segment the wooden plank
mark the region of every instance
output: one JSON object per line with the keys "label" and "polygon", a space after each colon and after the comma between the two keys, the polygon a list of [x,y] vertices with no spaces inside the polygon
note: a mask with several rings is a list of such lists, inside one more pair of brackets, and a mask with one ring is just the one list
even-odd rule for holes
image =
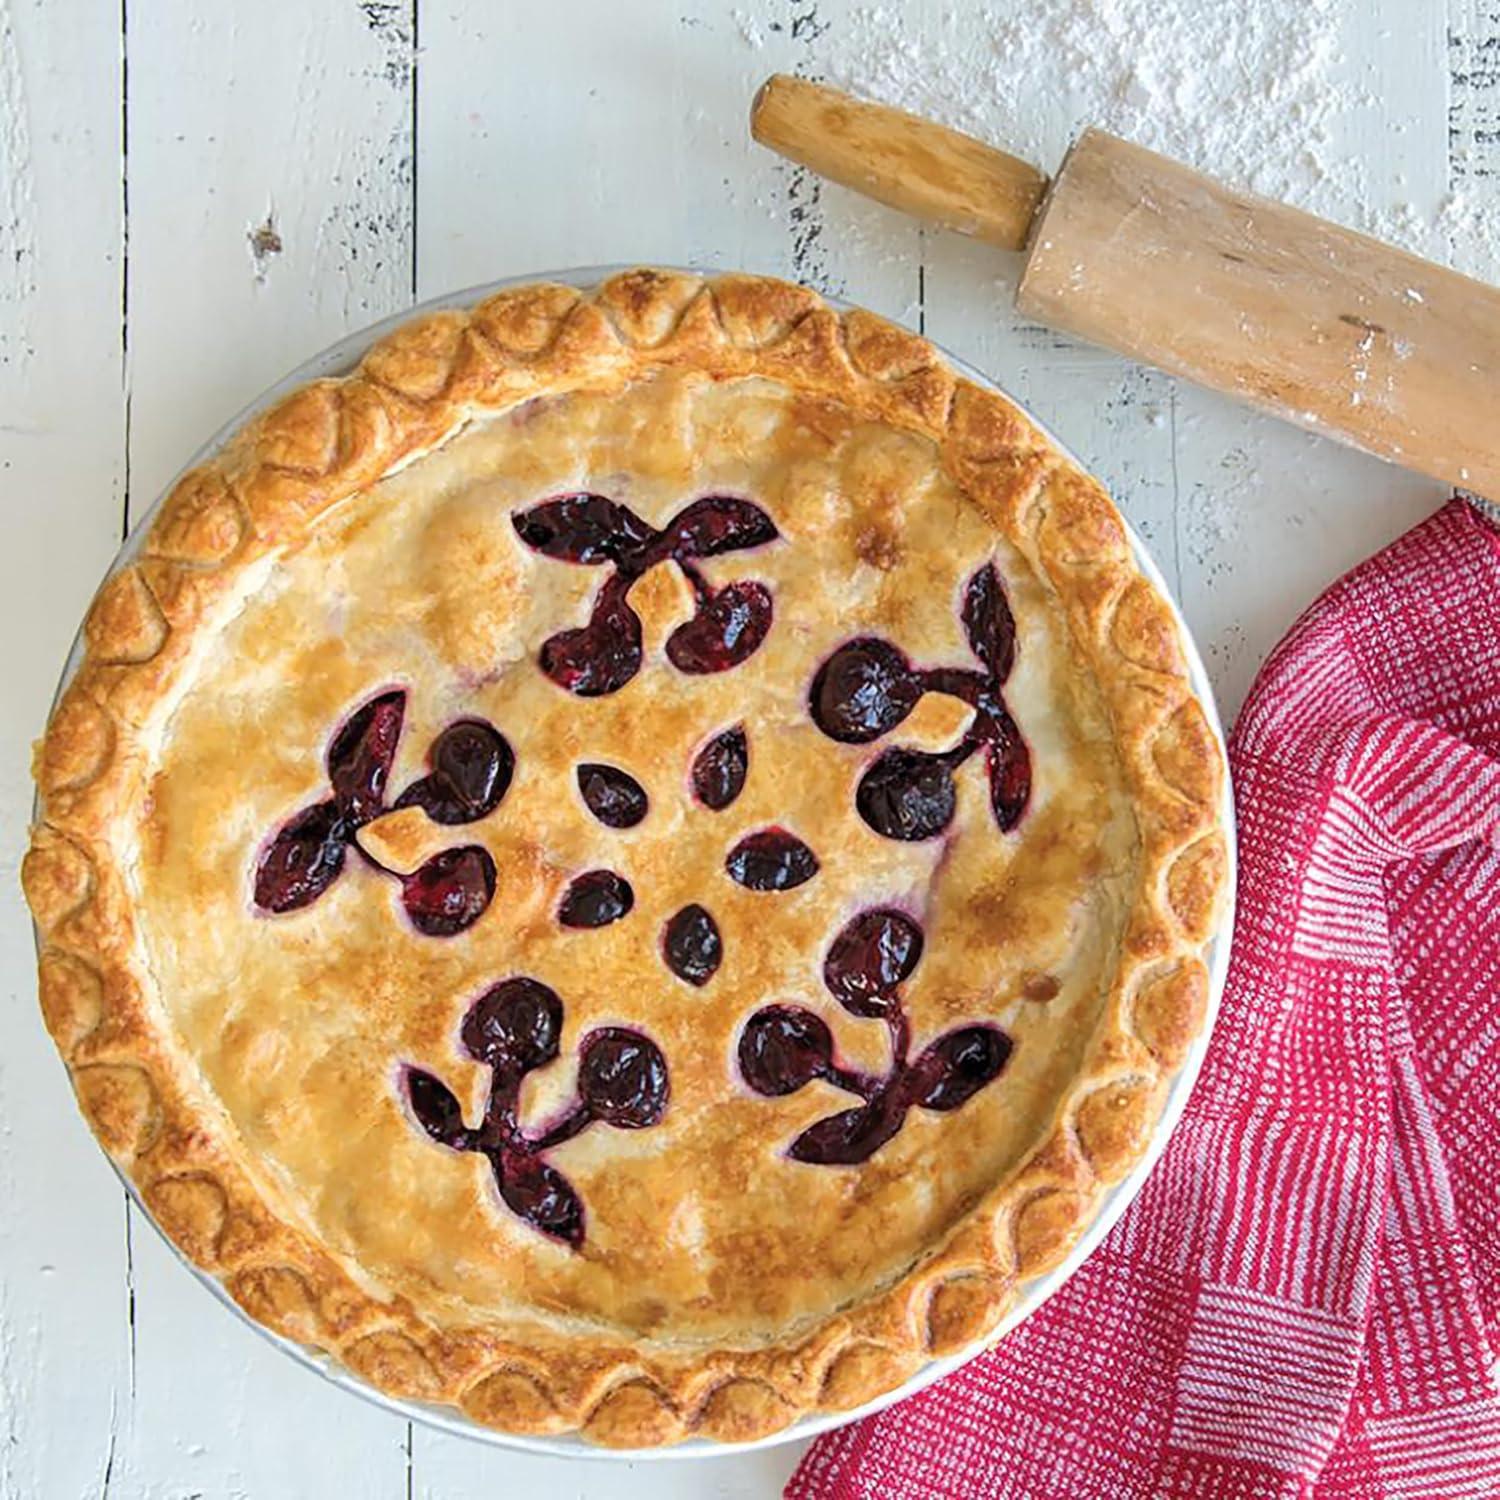
{"label": "wooden plank", "polygon": [[[75,6],[70,27],[57,26],[47,0],[0,0],[0,493],[5,505],[6,545],[0,553],[0,621],[9,642],[0,716],[0,790],[7,833],[0,858],[5,891],[17,892],[17,864],[30,811],[29,740],[40,731],[72,633],[118,542],[124,474],[124,407],[121,328],[120,66],[117,6],[101,0]],[[6,999],[0,1064],[0,1285],[0,1495],[98,1495],[116,1454],[118,1422],[130,1385],[123,1192],[70,1101],[65,1073],[37,1015],[31,925],[15,893],[0,906],[0,981]]]}
{"label": "wooden plank", "polygon": [[[131,515],[148,506],[197,445],[269,383],[338,336],[408,304],[411,292],[411,9],[409,3],[270,4],[209,13],[191,0],[127,0]],[[290,1361],[208,1298],[139,1216],[132,1221],[136,1377],[117,1452],[116,1492],[263,1496],[357,1494],[394,1499],[407,1493],[407,1424],[334,1389]]]}
{"label": "wooden plank", "polygon": [[[1178,502],[1174,548],[1182,563],[1181,601],[1203,651],[1226,719],[1237,711],[1259,665],[1301,611],[1329,583],[1437,507],[1448,488],[1319,438],[1304,435],[1185,382],[1178,387],[1175,407]],[[1316,208],[1345,222],[1361,222],[1374,206],[1410,200],[1428,215],[1436,212],[1446,189],[1446,120],[1434,104],[1444,93],[1445,30],[1441,7],[1412,7],[1403,0],[1377,0],[1359,22],[1364,45],[1343,60],[1347,76],[1380,103],[1348,122],[1358,133],[1345,147],[1363,170],[1326,184]]]}
{"label": "wooden plank", "polygon": [[[814,0],[741,9],[715,0],[691,0],[668,11],[561,0],[545,7],[425,7],[422,11],[418,143],[418,285],[423,297],[486,280],[554,268],[639,261],[760,270],[791,277],[911,322],[918,304],[920,230],[914,225],[751,144],[746,123],[755,88],[773,70],[818,76],[835,50],[856,0]],[[561,1495],[751,1497],[778,1492],[803,1444],[735,1458],[659,1464],[569,1463],[498,1454],[418,1428],[414,1435],[416,1494],[434,1497],[475,1493],[496,1474]],[[846,237],[823,233],[830,211],[853,219],[858,227]],[[913,25],[937,15],[941,0],[911,6]],[[571,37],[565,81],[557,68],[558,36]]]}

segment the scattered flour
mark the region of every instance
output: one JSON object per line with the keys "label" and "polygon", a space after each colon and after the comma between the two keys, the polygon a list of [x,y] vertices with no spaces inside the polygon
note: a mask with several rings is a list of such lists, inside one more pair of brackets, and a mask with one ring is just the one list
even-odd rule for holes
{"label": "scattered flour", "polygon": [[[1349,57],[1372,50],[1350,46],[1350,29],[1374,24],[1362,7],[1342,0],[1256,0],[1245,5],[1208,0],[1019,0],[1013,4],[935,13],[926,7],[883,5],[857,9],[817,48],[816,67],[834,85],[943,121],[1054,169],[1076,131],[1091,122],[1208,171],[1232,184],[1310,209],[1481,276],[1500,275],[1500,222],[1465,190],[1464,162],[1453,163],[1453,190],[1437,201],[1409,202],[1413,190],[1390,164],[1416,120],[1391,104],[1389,82],[1353,72]],[[1404,33],[1378,39],[1398,57],[1412,44]],[[1435,52],[1444,42],[1440,31],[1428,40]],[[1382,135],[1393,142],[1390,151],[1378,151]]]}

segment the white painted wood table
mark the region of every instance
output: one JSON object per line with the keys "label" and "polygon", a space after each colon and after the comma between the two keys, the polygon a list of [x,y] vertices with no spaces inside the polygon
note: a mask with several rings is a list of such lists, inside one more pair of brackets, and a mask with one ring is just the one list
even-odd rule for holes
{"label": "white painted wood table", "polygon": [[[1268,648],[1321,585],[1437,505],[1441,489],[1018,321],[1004,311],[1012,265],[984,248],[932,233],[791,170],[748,144],[744,113],[756,82],[773,69],[842,76],[841,52],[893,19],[838,0],[499,0],[256,0],[0,0],[0,633],[8,644],[0,721],[0,921],[0,1496],[13,1500],[83,1497],[458,1497],[500,1494],[765,1497],[776,1494],[799,1449],[662,1465],[555,1461],[505,1452],[415,1428],[332,1388],[274,1351],[193,1283],[127,1201],[76,1113],[35,1009],[31,937],[14,878],[31,801],[27,757],[77,620],[121,537],[200,441],[269,382],[345,332],[437,293],[524,271],[639,260],[759,269],[797,277],[924,329],[1024,399],[1110,486],[1155,551],[1205,649],[1227,717]],[[1495,19],[1481,0],[1315,0],[1345,25],[1348,64],[1379,103],[1358,128],[1373,190],[1434,204],[1456,174],[1483,188],[1493,141]],[[948,14],[939,0],[907,0],[898,26],[975,48],[993,45],[994,16]],[[1073,121],[1052,78],[1015,79],[1047,105],[1058,152]]]}

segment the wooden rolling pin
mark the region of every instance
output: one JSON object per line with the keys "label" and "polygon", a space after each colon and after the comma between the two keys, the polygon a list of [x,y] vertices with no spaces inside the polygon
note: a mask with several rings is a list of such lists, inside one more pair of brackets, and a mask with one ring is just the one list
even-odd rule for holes
{"label": "wooden rolling pin", "polygon": [[1500,426],[1489,392],[1500,373],[1500,290],[1292,208],[1225,187],[1175,161],[1094,128],[1082,133],[1051,183],[1033,166],[969,137],[917,117],[790,76],[776,75],[763,84],[751,108],[754,139],[816,172],[901,210],[1026,255],[1016,303],[1023,315],[1245,400],[1311,430],[1344,439],[1374,454],[1490,497],[1500,498]]}

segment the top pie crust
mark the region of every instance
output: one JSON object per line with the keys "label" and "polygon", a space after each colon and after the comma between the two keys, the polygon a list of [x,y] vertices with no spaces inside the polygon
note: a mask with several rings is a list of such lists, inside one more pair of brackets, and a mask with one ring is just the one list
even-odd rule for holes
{"label": "top pie crust", "polygon": [[[104,583],[85,623],[85,654],[36,755],[43,807],[23,876],[41,934],[41,1005],[91,1125],[174,1242],[263,1324],[329,1353],[389,1394],[456,1405],[481,1424],[623,1445],[761,1437],[810,1410],[849,1408],[897,1385],[929,1357],[981,1344],[1023,1280],[1056,1264],[1142,1150],[1208,1003],[1204,960],[1226,881],[1221,752],[1189,677],[1173,615],[1138,569],[1110,500],[1007,400],[955,376],[922,338],[781,281],[636,270],[587,293],[544,283],[414,319],[373,347],[352,375],[297,390],[176,484],[134,560]],[[643,625],[643,665],[620,691],[589,698],[562,691],[537,668],[542,642],[586,618],[606,571],[556,560],[522,543],[513,517],[553,497],[604,494],[660,530],[700,496],[744,496],[775,522],[776,541],[700,562],[709,588],[755,579],[776,607],[766,640],[733,670],[690,676],[667,661],[663,644],[695,608],[685,570],[670,562],[644,572],[629,597]],[[856,1165],[813,1165],[785,1154],[801,1130],[860,1101],[823,1078],[775,1098],[749,1088],[737,1051],[751,1015],[769,1005],[804,1007],[828,1024],[842,1065],[878,1077],[892,1064],[886,1027],[841,1008],[822,975],[834,934],[870,907],[911,912],[925,945],[900,989],[913,1055],[958,1026],[999,1027],[1012,1047],[1002,1072],[956,1108],[911,1107],[890,1139]],[[967,580],[993,564],[1015,620],[1016,657],[1002,694],[1030,754],[1025,815],[1001,831],[978,752],[957,769],[954,819],[941,839],[882,838],[854,812],[860,775],[893,744],[937,753],[961,741],[974,712],[955,696],[929,692],[901,726],[871,743],[838,743],[814,725],[807,694],[820,663],[850,638],[887,637],[919,668],[977,669],[959,614]],[[585,1040],[605,1027],[643,1034],[659,1051],[671,1094],[645,1128],[592,1127],[545,1150],[583,1204],[582,1238],[570,1245],[506,1209],[485,1154],[437,1145],[412,1115],[411,1068],[440,1080],[471,1123],[483,1116],[492,1073],[459,1043],[465,1012],[497,980],[537,977],[562,1001],[560,1048],[519,1083],[519,1124],[536,1138],[574,1099]],[[329,737],[375,695],[406,692],[390,797],[426,773],[428,747],[455,720],[487,719],[515,751],[510,790],[487,816],[447,827],[416,807],[367,819],[349,851],[340,878],[295,912],[254,910],[256,860],[292,815],[328,796]],[[484,849],[496,871],[493,903],[457,936],[426,936],[402,915],[399,878],[457,845]],[[818,873],[792,890],[746,890],[726,875],[726,852],[748,832],[786,828],[813,850]],[[712,913],[723,959],[706,984],[686,984],[663,964],[662,926],[691,903]],[[692,758],[720,731],[741,724],[749,751],[744,790],[720,812],[689,795]],[[557,921],[569,882],[596,867],[622,874],[635,895],[629,916],[591,931]],[[623,769],[647,792],[649,813],[618,829],[589,814],[576,779],[584,762]]]}

